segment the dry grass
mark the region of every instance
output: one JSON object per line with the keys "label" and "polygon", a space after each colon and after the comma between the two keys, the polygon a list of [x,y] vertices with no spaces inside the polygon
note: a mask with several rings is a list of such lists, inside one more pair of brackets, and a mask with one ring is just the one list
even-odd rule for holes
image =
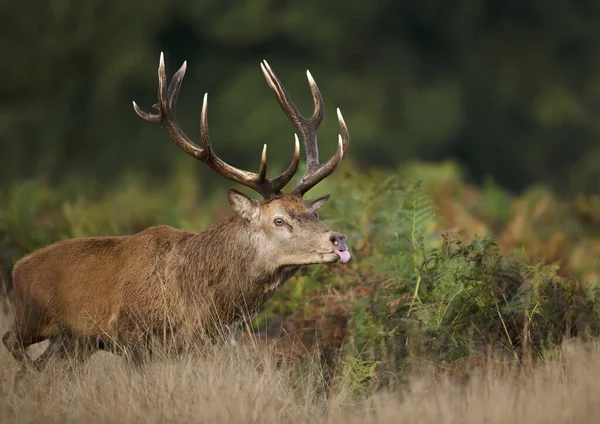
{"label": "dry grass", "polygon": [[[374,393],[365,399],[351,398],[341,383],[327,398],[317,391],[319,377],[316,367],[297,377],[281,369],[276,369],[265,354],[230,345],[215,348],[208,353],[154,361],[142,370],[131,369],[121,358],[105,353],[96,354],[87,364],[71,368],[52,364],[44,373],[28,375],[18,383],[14,382],[18,367],[3,347],[0,351],[0,415],[2,423],[46,422],[85,422],[89,424],[109,422],[145,423],[174,422],[246,422],[275,423],[287,422],[326,423],[334,422],[387,423],[502,423],[513,422],[542,423],[577,423],[598,422],[600,415],[600,346],[595,345],[570,347],[554,360],[542,364],[526,376],[521,373],[491,369],[471,378],[470,383],[460,384],[447,378],[415,376],[408,389],[396,392]],[[0,331],[4,331],[8,323],[6,319],[0,319]]]}

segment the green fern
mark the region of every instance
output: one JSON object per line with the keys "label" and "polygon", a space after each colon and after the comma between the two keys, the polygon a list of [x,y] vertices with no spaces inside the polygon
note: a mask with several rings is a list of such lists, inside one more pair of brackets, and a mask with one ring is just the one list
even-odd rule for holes
{"label": "green fern", "polygon": [[426,251],[425,238],[435,228],[437,221],[435,214],[435,207],[430,198],[423,190],[419,181],[402,191],[395,192],[393,197],[389,199],[388,204],[389,212],[385,210],[381,212],[387,216],[387,222],[383,253],[385,258],[380,267],[384,274],[407,281],[411,282],[418,288],[419,270],[425,259]]}
{"label": "green fern", "polygon": [[348,397],[354,398],[363,396],[369,393],[370,384],[376,376],[376,368],[378,363],[361,359],[349,355],[343,358],[342,364],[341,381],[338,387],[340,393],[346,393]]}

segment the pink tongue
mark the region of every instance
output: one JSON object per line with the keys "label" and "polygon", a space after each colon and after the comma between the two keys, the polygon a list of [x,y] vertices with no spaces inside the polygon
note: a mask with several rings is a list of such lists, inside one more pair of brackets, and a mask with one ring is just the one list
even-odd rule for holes
{"label": "pink tongue", "polygon": [[350,254],[348,250],[341,251],[337,250],[335,252],[339,257],[341,262],[343,263],[347,263],[350,259]]}

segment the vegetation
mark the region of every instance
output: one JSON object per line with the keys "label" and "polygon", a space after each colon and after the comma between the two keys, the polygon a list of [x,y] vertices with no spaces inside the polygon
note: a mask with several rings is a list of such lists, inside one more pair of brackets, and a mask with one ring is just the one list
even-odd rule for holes
{"label": "vegetation", "polygon": [[[333,193],[320,218],[347,233],[353,257],[351,263],[309,267],[285,285],[255,318],[226,335],[229,342],[174,359],[160,356],[143,370],[130,370],[120,358],[101,353],[86,365],[69,368],[51,366],[40,377],[29,376],[17,383],[15,364],[3,348],[0,354],[0,405],[8,422],[43,420],[48,422],[120,416],[123,420],[152,421],[158,416],[170,421],[188,421],[191,417],[232,421],[320,421],[356,418],[382,423],[395,414],[406,414],[408,422],[438,422],[444,411],[452,411],[452,422],[474,422],[499,410],[499,418],[524,420],[550,413],[527,406],[537,402],[575,402],[563,420],[597,413],[585,396],[574,399],[573,391],[597,390],[599,355],[596,341],[600,333],[600,284],[598,196],[581,196],[563,200],[541,185],[515,197],[490,181],[479,189],[466,183],[460,169],[451,162],[436,165],[413,163],[396,172],[350,173],[351,163],[315,188],[312,196]],[[60,239],[93,235],[130,234],[157,223],[198,230],[230,213],[224,197],[197,191],[195,174],[188,168],[181,168],[176,176],[161,186],[134,173],[104,187],[77,180],[54,186],[41,179],[26,181],[0,193],[0,261],[3,284],[10,291],[10,271],[15,261],[26,253]],[[9,326],[9,318],[0,318],[0,332]],[[519,409],[500,407],[517,399]]]}
{"label": "vegetation", "polygon": [[[260,0],[247,2],[148,0],[142,2],[34,0],[26,4],[0,3],[0,45],[7,63],[0,68],[3,83],[0,99],[0,185],[7,187],[16,181],[48,174],[54,182],[83,177],[106,182],[127,168],[149,171],[160,181],[178,167],[181,153],[164,140],[162,131],[140,120],[131,109],[132,99],[147,110],[156,100],[156,69],[159,53],[164,50],[170,74],[186,59],[189,64],[178,111],[183,126],[196,141],[202,94],[208,90],[213,133],[218,154],[243,169],[257,169],[261,144],[268,140],[270,156],[286,164],[292,144],[292,127],[281,113],[260,72],[259,62],[267,58],[302,110],[308,110],[310,95],[303,71],[310,69],[326,98],[327,116],[322,133],[324,155],[334,151],[337,127],[333,112],[339,105],[351,129],[352,155],[362,167],[394,167],[408,159],[438,160],[452,156],[466,165],[468,176],[482,183],[490,174],[501,185],[517,192],[540,181],[558,191],[597,193],[600,189],[600,123],[596,106],[600,99],[600,28],[597,24],[599,2],[556,0],[550,4],[534,0],[474,0],[454,2],[431,0],[416,2],[380,1],[371,2],[269,1]],[[213,185],[208,170],[198,168],[207,187]]]}
{"label": "vegetation", "polygon": [[[437,166],[415,164],[395,173],[358,174],[347,172],[316,187],[314,196],[330,192],[335,193],[321,218],[348,233],[353,259],[349,265],[309,267],[283,288],[256,318],[248,330],[278,341],[281,354],[301,364],[314,349],[322,351],[323,363],[331,372],[340,359],[347,356],[377,365],[377,372],[386,371],[395,378],[409,375],[414,366],[424,361],[445,367],[464,358],[485,355],[491,350],[517,361],[541,358],[545,352],[568,338],[591,339],[600,335],[598,236],[600,220],[593,205],[599,198],[583,196],[568,204],[540,186],[514,198],[490,182],[481,191],[464,183],[456,166],[449,163]],[[10,288],[10,269],[15,260],[32,250],[63,238],[98,235],[129,234],[159,223],[199,230],[228,211],[223,198],[193,195],[193,174],[182,171],[178,177],[159,188],[132,176],[105,190],[78,188],[75,196],[68,185],[54,188],[38,179],[17,185],[1,196],[4,207],[0,213],[2,279]],[[422,177],[416,183],[411,176]]]}
{"label": "vegetation", "polygon": [[84,421],[92,424],[118,421],[142,423],[173,422],[279,423],[283,422],[306,423],[397,423],[400,416],[405,423],[504,423],[508,422],[555,423],[594,423],[600,411],[597,396],[600,386],[600,348],[594,344],[588,348],[574,347],[525,374],[513,368],[496,366],[481,370],[465,384],[424,371],[414,376],[402,391],[356,392],[353,385],[341,380],[326,400],[314,382],[321,378],[316,366],[305,370],[300,378],[275,367],[268,354],[259,350],[243,352],[236,348],[220,346],[201,356],[189,355],[173,361],[158,359],[141,372],[129,369],[124,362],[105,353],[98,354],[85,366],[69,371],[55,367],[39,375],[26,377],[13,387],[16,368],[5,350],[0,350],[0,407],[3,423],[75,423]]}

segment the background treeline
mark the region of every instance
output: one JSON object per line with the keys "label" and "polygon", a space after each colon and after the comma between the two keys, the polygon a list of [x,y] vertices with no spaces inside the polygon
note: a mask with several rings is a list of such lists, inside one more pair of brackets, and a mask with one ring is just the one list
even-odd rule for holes
{"label": "background treeline", "polygon": [[[328,111],[321,135],[323,156],[334,152],[337,129],[334,108],[340,106],[350,127],[352,140],[351,154],[357,167],[393,167],[415,158],[434,160],[450,157],[465,165],[470,180],[481,182],[488,177],[510,190],[520,191],[532,183],[541,182],[563,192],[598,192],[600,185],[600,1],[479,0],[357,1],[205,0],[201,1],[148,0],[141,2],[53,0],[1,3],[0,8],[0,45],[2,52],[0,99],[0,187],[33,177],[46,176],[53,181],[108,181],[132,170],[143,171],[158,180],[166,178],[188,158],[173,146],[160,130],[136,117],[130,102],[135,99],[147,111],[155,101],[158,52],[165,51],[168,72],[173,73],[185,59],[189,65],[178,107],[180,120],[190,137],[199,140],[198,120],[203,92],[209,91],[211,127],[217,153],[235,165],[257,169],[262,142],[269,142],[271,163],[284,164],[291,155],[293,130],[268,89],[258,66],[261,59],[267,59],[303,110],[309,112],[310,96],[304,72],[309,67],[320,86]],[[201,165],[195,170],[209,189],[217,179]]]}

